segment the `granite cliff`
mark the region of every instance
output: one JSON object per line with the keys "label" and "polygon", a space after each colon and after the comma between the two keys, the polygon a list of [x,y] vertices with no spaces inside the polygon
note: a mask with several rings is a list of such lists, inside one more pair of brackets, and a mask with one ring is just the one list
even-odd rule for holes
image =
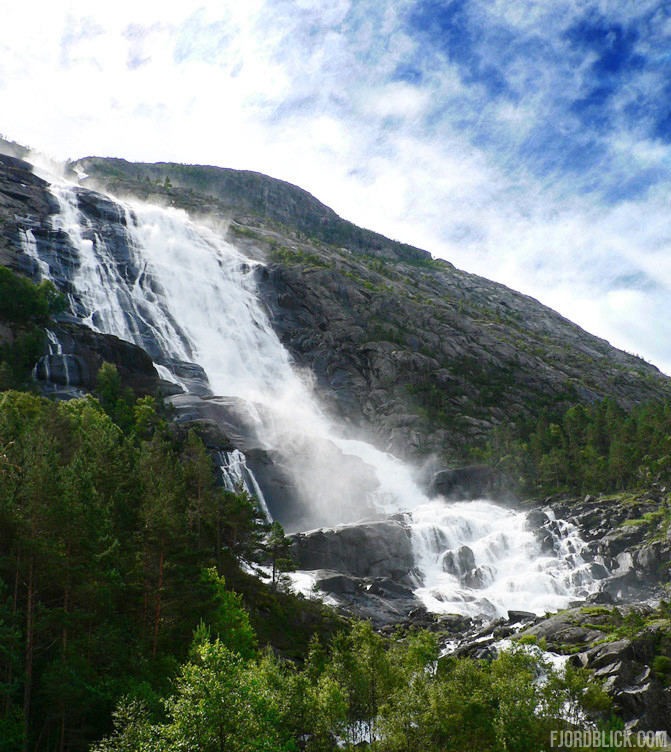
{"label": "granite cliff", "polygon": [[463,271],[421,250],[352,225],[298,187],[257,173],[177,164],[132,164],[121,160],[88,157],[70,165],[85,176],[84,185],[101,185],[117,195],[129,195],[183,208],[195,215],[226,223],[229,241],[266,262],[259,287],[277,333],[298,364],[315,374],[321,397],[339,418],[371,432],[377,444],[401,456],[416,459],[436,455],[442,463],[463,460],[468,449],[484,441],[493,427],[535,415],[543,407],[561,408],[577,402],[590,402],[612,396],[625,407],[670,395],[670,381],[653,366],[588,333],[534,299],[491,281]]}

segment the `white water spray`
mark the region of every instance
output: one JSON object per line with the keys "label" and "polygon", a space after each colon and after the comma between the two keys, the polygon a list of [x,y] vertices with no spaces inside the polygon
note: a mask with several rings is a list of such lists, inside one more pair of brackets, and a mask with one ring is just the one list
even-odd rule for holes
{"label": "white water spray", "polygon": [[37,249],[37,242],[32,229],[29,228],[24,230],[20,230],[21,244],[24,253],[35,262],[37,269],[43,279],[48,279],[50,275],[50,269],[48,264],[40,258]]}
{"label": "white water spray", "polygon": [[414,546],[424,578],[424,585],[416,592],[430,611],[475,615],[505,616],[507,610],[529,611],[539,614],[565,607],[580,594],[584,595],[591,590],[594,582],[588,565],[581,556],[583,545],[574,527],[566,523],[561,535],[556,536],[555,542],[557,550],[544,554],[534,533],[527,528],[526,514],[499,506],[489,501],[478,500],[469,502],[446,503],[442,501],[433,501],[415,509],[413,513]]}

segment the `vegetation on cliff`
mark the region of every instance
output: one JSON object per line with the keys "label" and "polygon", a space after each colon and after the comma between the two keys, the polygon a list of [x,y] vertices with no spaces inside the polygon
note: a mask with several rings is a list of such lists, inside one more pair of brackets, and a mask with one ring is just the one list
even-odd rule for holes
{"label": "vegetation on cliff", "polygon": [[562,492],[594,494],[648,488],[653,483],[668,486],[671,481],[671,402],[646,403],[625,410],[610,398],[590,405],[574,405],[561,414],[543,412],[536,421],[499,429],[494,432],[487,449],[478,455],[505,472],[523,492],[536,497]]}
{"label": "vegetation on cliff", "polygon": [[6,389],[25,384],[32,368],[42,353],[45,339],[44,327],[48,322],[53,314],[63,310],[65,303],[64,297],[59,294],[51,282],[44,281],[38,285],[0,265],[0,389]]}

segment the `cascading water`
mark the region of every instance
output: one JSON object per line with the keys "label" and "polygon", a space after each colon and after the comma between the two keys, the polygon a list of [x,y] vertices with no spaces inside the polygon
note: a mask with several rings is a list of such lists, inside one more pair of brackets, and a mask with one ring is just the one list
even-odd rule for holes
{"label": "cascading water", "polygon": [[61,384],[68,387],[70,383],[70,362],[71,356],[63,353],[63,348],[56,334],[51,329],[46,329],[48,354],[44,355],[33,368],[33,378],[39,378],[48,382]]}
{"label": "cascading water", "polygon": [[[71,278],[71,306],[76,316],[96,330],[118,336],[143,347],[154,359],[162,375],[194,393],[187,363],[195,363],[202,368],[212,393],[244,404],[246,420],[268,449],[281,455],[293,472],[296,489],[303,499],[305,519],[314,524],[332,524],[405,511],[411,529],[417,561],[424,582],[417,592],[431,610],[469,613],[500,613],[511,607],[541,612],[560,608],[575,596],[578,588],[589,587],[589,573],[575,550],[542,554],[540,545],[525,527],[526,516],[483,501],[452,504],[428,499],[419,489],[408,466],[364,442],[342,435],[320,410],[308,381],[292,367],[288,354],[276,336],[258,300],[254,273],[259,265],[209,229],[191,222],[183,211],[136,204],[123,204],[104,196],[63,184],[52,188],[61,210],[54,220],[54,230],[65,233],[76,252],[76,268]],[[264,497],[240,454],[222,458],[222,470],[232,484],[244,481],[263,506]],[[43,275],[50,271],[33,243],[28,251]],[[208,393],[201,379],[200,394]]]}
{"label": "cascading water", "polygon": [[438,612],[498,616],[505,615],[507,609],[542,613],[564,607],[579,594],[583,595],[591,591],[594,583],[589,564],[582,559],[581,552],[584,546],[574,526],[564,522],[563,530],[554,536],[554,549],[544,553],[533,531],[528,529],[526,515],[483,500],[449,503],[434,501],[422,505],[413,511],[414,546],[424,578],[424,583],[417,593],[429,610]]}
{"label": "cascading water", "polygon": [[20,231],[22,249],[26,255],[34,261],[42,277],[49,278],[49,265],[40,258],[37,249],[37,242],[33,230],[29,228]]}
{"label": "cascading water", "polygon": [[247,466],[244,453],[236,449],[235,450],[219,453],[220,465],[219,465],[225,488],[229,491],[234,492],[245,491],[249,496],[257,499],[261,510],[266,518],[272,522],[272,517],[263,493],[253,473]]}
{"label": "cascading water", "polygon": [[[194,362],[202,367],[213,393],[244,402],[248,427],[271,449],[281,452],[293,472],[296,489],[305,501],[305,518],[312,517],[313,524],[334,523],[399,509],[399,483],[406,496],[419,494],[407,468],[367,444],[339,437],[316,403],[309,383],[297,374],[257,300],[254,270],[260,265],[206,228],[191,223],[184,212],[139,204],[123,205],[101,196],[92,212],[82,199],[90,194],[63,184],[53,189],[61,210],[54,222],[55,229],[65,232],[77,252],[78,266],[71,280],[74,291],[72,305],[77,317],[98,331],[114,334],[144,348],[161,368],[161,374],[193,391],[183,378],[184,362]],[[384,465],[387,469],[376,477],[372,467]]]}

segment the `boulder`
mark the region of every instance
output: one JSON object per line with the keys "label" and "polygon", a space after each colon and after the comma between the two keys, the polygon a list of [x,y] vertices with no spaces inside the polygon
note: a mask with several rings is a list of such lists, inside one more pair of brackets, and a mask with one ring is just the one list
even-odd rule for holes
{"label": "boulder", "polygon": [[293,535],[293,552],[299,569],[313,570],[325,568],[359,577],[386,577],[402,583],[412,584],[411,572],[414,566],[413,548],[409,531],[398,521],[389,520],[342,526],[332,529],[322,529]]}
{"label": "boulder", "polygon": [[494,498],[498,501],[506,501],[512,503],[516,500],[513,494],[509,490],[509,486],[503,474],[486,465],[474,465],[454,469],[442,470],[434,474],[427,491],[431,497],[440,496],[450,500],[471,500],[481,498]]}
{"label": "boulder", "polygon": [[470,547],[463,545],[456,552],[452,551],[447,551],[443,557],[442,566],[443,570],[457,577],[459,577],[475,568],[475,560],[473,552]]}
{"label": "boulder", "polygon": [[532,621],[536,621],[538,617],[534,612],[530,612],[521,610],[508,610],[507,614],[509,622],[514,623],[527,622]]}
{"label": "boulder", "polygon": [[433,625],[435,620],[426,611],[409,586],[403,585],[387,577],[358,577],[328,570],[315,572],[317,588],[326,593],[337,601],[341,608],[359,618],[370,619],[375,627],[382,630],[394,628],[402,624],[426,627]]}

